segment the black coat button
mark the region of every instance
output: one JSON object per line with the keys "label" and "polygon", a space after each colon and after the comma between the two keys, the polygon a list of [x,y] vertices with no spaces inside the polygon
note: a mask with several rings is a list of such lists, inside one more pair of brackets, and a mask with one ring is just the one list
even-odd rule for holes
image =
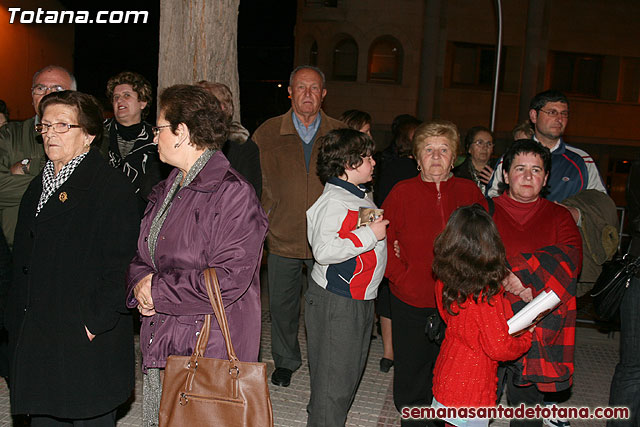
{"label": "black coat button", "polygon": [[29,234],[31,238],[34,238],[35,235],[33,231],[30,231]]}
{"label": "black coat button", "polygon": [[29,273],[29,268],[27,266],[23,266],[22,270],[25,275]]}

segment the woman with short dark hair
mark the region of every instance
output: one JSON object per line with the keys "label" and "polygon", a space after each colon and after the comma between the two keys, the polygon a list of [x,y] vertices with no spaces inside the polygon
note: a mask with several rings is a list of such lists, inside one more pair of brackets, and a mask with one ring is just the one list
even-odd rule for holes
{"label": "woman with short dark hair", "polygon": [[[502,169],[505,191],[498,197],[492,199],[495,206],[493,217],[505,248],[508,263],[511,271],[503,283],[506,298],[515,313],[544,290],[553,291],[561,301],[560,305],[541,321],[533,335],[532,348],[521,358],[505,365],[503,377],[507,388],[508,403],[514,407],[522,403],[530,406],[543,403],[544,393],[568,390],[573,380],[576,309],[576,292],[577,278],[582,262],[582,240],[578,229],[569,211],[561,205],[546,200],[542,195],[547,182],[551,165],[551,152],[533,139],[516,140],[504,155]],[[512,420],[510,426],[543,425],[542,420],[528,421]]]}
{"label": "woman with short dark hair", "polygon": [[91,145],[102,133],[102,114],[96,99],[89,95],[74,91],[50,92],[39,104],[40,123],[34,126],[42,136],[48,161],[39,176],[32,180],[22,199],[13,248],[14,262],[13,282],[8,297],[6,325],[9,332],[11,400],[12,414],[31,414],[32,426],[68,425],[115,426],[116,408],[129,398],[135,382],[132,317],[124,305],[124,281],[126,268],[135,251],[135,242],[139,227],[138,204],[131,184],[109,166]]}
{"label": "woman with short dark hair", "polygon": [[484,193],[487,185],[493,173],[493,169],[490,165],[491,156],[493,152],[494,142],[494,136],[491,130],[483,126],[474,126],[468,132],[465,138],[465,144],[464,148],[467,156],[463,163],[454,168],[453,172],[455,176],[472,180],[476,183],[482,192]]}
{"label": "woman with short dark hair", "polygon": [[[216,268],[232,340],[238,357],[241,361],[258,361],[261,325],[259,270],[263,243],[267,230],[267,219],[251,185],[234,170],[220,150],[227,137],[227,122],[217,99],[200,86],[177,85],[165,89],[159,96],[160,112],[154,132],[161,160],[175,168],[168,177],[153,189],[141,227],[137,254],[130,265],[127,276],[127,306],[138,309],[142,316],[140,336],[142,354],[143,384],[143,425],[157,425],[163,373],[168,355],[191,355],[205,315],[213,313],[204,282],[204,270],[211,267]],[[227,358],[224,339],[213,315],[210,337],[205,357]]]}

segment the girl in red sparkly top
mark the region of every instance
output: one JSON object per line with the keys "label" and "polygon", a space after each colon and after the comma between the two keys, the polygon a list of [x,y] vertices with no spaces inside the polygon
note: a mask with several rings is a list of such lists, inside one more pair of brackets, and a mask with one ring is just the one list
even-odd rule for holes
{"label": "girl in red sparkly top", "polygon": [[[516,359],[530,349],[532,336],[530,331],[516,338],[509,335],[507,321],[513,314],[508,303],[503,302],[503,289],[501,283],[508,273],[505,250],[495,225],[490,217],[479,204],[458,208],[451,216],[445,229],[435,240],[433,270],[438,280],[436,284],[436,300],[440,314],[447,324],[446,334],[435,365],[433,387],[433,407],[487,407],[496,405],[497,372],[498,362]],[[454,426],[488,426],[489,419],[467,418],[444,419]]]}

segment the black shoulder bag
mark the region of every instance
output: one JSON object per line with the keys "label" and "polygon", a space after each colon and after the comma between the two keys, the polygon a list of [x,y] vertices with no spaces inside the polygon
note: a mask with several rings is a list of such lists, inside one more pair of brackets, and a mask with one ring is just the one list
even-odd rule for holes
{"label": "black shoulder bag", "polygon": [[614,319],[619,309],[625,290],[630,284],[632,277],[636,275],[640,272],[640,258],[627,254],[623,256],[617,256],[612,260],[605,263],[600,274],[595,283],[591,293],[596,313],[603,320],[610,321]]}

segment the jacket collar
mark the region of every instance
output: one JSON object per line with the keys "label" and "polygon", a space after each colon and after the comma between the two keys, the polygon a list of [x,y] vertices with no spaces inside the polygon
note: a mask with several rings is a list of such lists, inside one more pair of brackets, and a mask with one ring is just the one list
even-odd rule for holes
{"label": "jacket collar", "polygon": [[[40,212],[36,220],[38,222],[45,221],[73,209],[85,196],[92,186],[96,176],[101,172],[101,166],[104,165],[104,161],[96,149],[91,149],[83,160],[76,168],[65,183],[55,192],[51,196]],[[42,190],[42,173],[35,178],[39,182],[34,193],[33,208],[34,215]]]}
{"label": "jacket collar", "polygon": [[[566,149],[566,144],[563,139],[561,136],[552,150],[550,150],[552,155],[560,155],[565,153]],[[535,135],[534,135],[533,139],[542,145]]]}
{"label": "jacket collar", "polygon": [[343,180],[336,177],[332,177],[328,179],[327,183],[335,185],[344,189],[348,191],[352,194],[362,199],[364,199],[366,193],[363,187],[357,186],[349,182]]}
{"label": "jacket collar", "polygon": [[[134,145],[126,157],[141,149],[151,145],[156,145],[153,141],[153,134],[152,127],[150,124],[143,120],[141,130],[139,134],[135,139]],[[117,141],[117,128],[116,130],[117,123],[115,117],[104,121],[104,126],[107,132],[109,139],[109,149],[119,157],[120,153]]]}
{"label": "jacket collar", "polygon": [[[292,116],[293,112],[292,107],[282,116],[282,120],[280,128],[280,135],[294,135],[299,136],[296,130],[294,125]],[[321,108],[318,114],[320,114],[321,120],[320,126],[315,135],[323,135],[328,132],[328,117]]]}
{"label": "jacket collar", "polygon": [[[439,191],[442,192],[450,187],[458,178],[450,172],[449,178],[443,181],[440,181]],[[422,180],[421,176],[419,173],[414,179],[421,183],[424,187],[436,192],[438,191],[437,187],[435,182],[427,181]]]}
{"label": "jacket collar", "polygon": [[85,158],[77,166],[66,182],[62,185],[71,188],[86,190],[90,188],[98,167],[102,160],[101,156],[96,149],[90,149]]}
{"label": "jacket collar", "polygon": [[[221,150],[217,150],[212,156],[203,168],[190,184],[184,188],[202,192],[214,192],[220,184],[224,176],[230,168],[230,164],[224,155]],[[166,193],[178,174],[178,169],[174,168],[166,179],[155,186],[148,198],[149,202],[157,203],[159,198]]]}

